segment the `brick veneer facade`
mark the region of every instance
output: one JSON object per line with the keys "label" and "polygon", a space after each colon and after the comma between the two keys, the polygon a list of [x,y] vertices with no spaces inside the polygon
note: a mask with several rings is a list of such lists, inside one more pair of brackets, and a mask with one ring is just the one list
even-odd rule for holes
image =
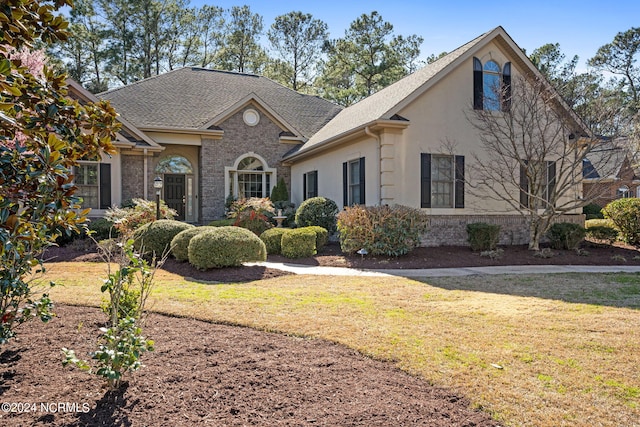
{"label": "brick veneer facade", "polygon": [[201,211],[201,222],[206,223],[212,220],[224,217],[224,205],[228,194],[225,194],[225,167],[233,167],[239,157],[252,153],[257,154],[266,161],[268,167],[277,169],[276,176],[271,179],[271,190],[281,177],[286,181],[288,191],[290,187],[290,168],[282,165],[281,160],[284,154],[290,150],[293,146],[279,142],[280,134],[283,130],[277,125],[263,112],[254,107],[250,107],[260,113],[260,122],[254,126],[247,125],[243,119],[243,113],[247,108],[240,110],[219,125],[224,130],[224,136],[221,140],[209,139],[203,139],[200,155]]}
{"label": "brick veneer facade", "polygon": [[[529,235],[528,222],[521,216],[498,215],[484,216],[469,216],[465,215],[445,216],[432,216],[429,217],[429,231],[422,237],[421,246],[441,246],[446,245],[465,246],[469,245],[467,240],[468,236],[466,229],[467,224],[482,222],[492,224],[500,225],[500,234],[499,245],[521,245],[529,243]],[[563,215],[555,222],[569,222],[578,224],[584,227],[584,215],[580,214],[574,215]]]}
{"label": "brick veneer facade", "polygon": [[121,157],[121,167],[123,171],[127,171],[123,174],[122,185],[122,201],[129,200],[135,198],[144,198],[144,157],[141,155],[129,155],[123,154]]}

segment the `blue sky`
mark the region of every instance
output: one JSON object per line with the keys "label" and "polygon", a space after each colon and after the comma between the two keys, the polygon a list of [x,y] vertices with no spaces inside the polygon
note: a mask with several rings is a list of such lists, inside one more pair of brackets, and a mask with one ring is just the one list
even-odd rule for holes
{"label": "blue sky", "polygon": [[584,72],[586,60],[593,56],[599,47],[612,41],[616,34],[640,25],[640,0],[599,1],[591,0],[552,0],[500,2],[474,1],[390,0],[344,0],[340,1],[278,0],[249,1],[235,0],[192,0],[190,6],[209,4],[227,8],[234,6],[249,5],[252,11],[263,16],[266,31],[276,16],[295,10],[310,14],[328,24],[331,38],[342,37],[351,22],[361,15],[376,10],[382,15],[383,19],[393,24],[395,33],[403,35],[417,34],[423,37],[422,57],[452,50],[480,35],[500,25],[508,32],[518,45],[529,53],[535,49],[547,43],[560,43],[561,50],[567,57],[580,56],[580,69]]}

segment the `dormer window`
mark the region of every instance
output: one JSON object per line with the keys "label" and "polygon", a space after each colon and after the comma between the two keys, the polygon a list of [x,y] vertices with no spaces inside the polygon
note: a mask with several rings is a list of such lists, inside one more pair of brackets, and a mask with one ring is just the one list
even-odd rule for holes
{"label": "dormer window", "polygon": [[496,61],[490,60],[483,64],[479,59],[474,57],[473,59],[474,91],[474,109],[478,110],[497,111],[501,110],[505,111],[510,108],[511,100],[511,63],[507,62],[502,68]]}

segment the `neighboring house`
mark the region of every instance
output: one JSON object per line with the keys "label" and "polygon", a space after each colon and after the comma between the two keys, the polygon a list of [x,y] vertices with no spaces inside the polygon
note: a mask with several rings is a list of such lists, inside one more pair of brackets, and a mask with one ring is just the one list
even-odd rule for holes
{"label": "neighboring house", "polygon": [[[500,224],[502,228],[501,244],[519,244],[528,242],[528,231],[523,218],[504,204],[471,194],[467,188],[472,156],[479,148],[478,131],[468,122],[467,113],[471,108],[500,111],[502,100],[495,96],[495,88],[502,85],[510,88],[512,75],[539,74],[527,57],[502,28],[498,27],[455,50],[446,56],[345,110],[317,97],[299,94],[266,78],[252,75],[195,68],[183,68],[103,93],[98,96],[110,101],[130,126],[116,161],[122,175],[118,197],[112,197],[112,204],[135,197],[153,198],[153,180],[157,175],[164,179],[163,199],[179,212],[179,219],[203,224],[223,216],[227,197],[266,197],[281,176],[285,179],[293,202],[298,205],[307,198],[319,195],[335,200],[339,206],[400,204],[423,209],[430,217],[431,226],[423,244],[466,244],[466,224],[480,221]],[[579,222],[584,218],[577,212],[562,219]],[[548,183],[553,183],[555,168],[549,167]],[[116,181],[112,168],[112,193]],[[516,198],[520,189],[516,186],[513,190]],[[554,159],[544,159],[553,166]]]}
{"label": "neighboring house", "polygon": [[593,151],[583,163],[583,194],[602,208],[610,202],[619,198],[640,197],[640,171],[634,160],[634,156],[627,143],[627,139],[623,138],[613,142],[605,142],[601,148]]}
{"label": "neighboring house", "polygon": [[[329,123],[313,135],[299,150],[286,156],[284,161],[291,166],[293,203],[299,204],[305,198],[318,194],[333,199],[341,206],[360,204],[372,205],[399,204],[423,209],[430,216],[430,229],[422,243],[426,245],[451,244],[467,244],[466,225],[473,222],[488,222],[501,225],[501,244],[519,244],[528,242],[528,229],[523,218],[505,203],[471,194],[467,186],[471,171],[473,154],[480,151],[478,130],[472,126],[467,117],[472,108],[500,112],[502,100],[496,95],[496,86],[510,88],[512,75],[541,74],[502,28],[498,27],[455,50],[439,60],[337,114]],[[555,159],[544,159],[550,164],[547,182],[554,183]],[[581,211],[573,215],[564,215],[563,221],[583,222]],[[587,132],[576,121],[576,130],[581,134]],[[516,199],[520,188],[516,186],[513,190]],[[492,153],[477,153],[488,157]]]}
{"label": "neighboring house", "polygon": [[164,182],[162,198],[171,207],[178,211],[178,219],[194,223],[206,223],[225,215],[225,202],[228,197],[268,197],[281,176],[290,190],[290,168],[282,164],[283,156],[307,140],[340,111],[339,107],[318,97],[300,94],[266,78],[253,75],[196,68],[182,68],[100,94],[101,98],[109,100],[119,113],[163,148],[163,152],[122,153],[122,198],[146,197],[146,188],[151,186],[156,175],[162,177]]}

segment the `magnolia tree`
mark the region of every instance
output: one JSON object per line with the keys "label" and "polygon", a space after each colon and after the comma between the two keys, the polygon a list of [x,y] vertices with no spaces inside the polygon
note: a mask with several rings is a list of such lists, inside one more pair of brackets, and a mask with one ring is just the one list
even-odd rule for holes
{"label": "magnolia tree", "polygon": [[616,167],[611,161],[611,157],[615,152],[597,139],[590,136],[578,117],[572,113],[544,79],[530,76],[526,78],[516,78],[508,88],[496,88],[502,94],[499,108],[487,109],[475,109],[468,116],[468,120],[477,130],[482,151],[473,155],[473,164],[470,170],[469,190],[484,200],[493,200],[506,205],[523,216],[529,224],[529,249],[538,250],[541,239],[556,220],[564,214],[581,213],[581,208],[592,202],[597,193],[583,194],[582,187],[584,162],[597,159],[596,167],[603,176],[609,176],[607,169]]}
{"label": "magnolia tree", "polygon": [[114,151],[111,141],[116,128],[115,111],[106,103],[81,105],[67,96],[66,76],[47,67],[43,52],[31,50],[35,42],[49,43],[67,38],[65,31],[67,24],[61,16],[54,15],[60,7],[71,4],[71,0],[40,1],[36,0],[6,0],[0,11],[0,151],[0,345],[16,334],[14,328],[34,316],[46,321],[50,316],[51,302],[46,294],[36,295],[30,278],[42,263],[38,257],[46,247],[52,245],[61,234],[75,232],[84,224],[88,211],[79,211],[80,201],[74,194],[72,169],[78,160],[97,160],[103,152],[109,154]]}

